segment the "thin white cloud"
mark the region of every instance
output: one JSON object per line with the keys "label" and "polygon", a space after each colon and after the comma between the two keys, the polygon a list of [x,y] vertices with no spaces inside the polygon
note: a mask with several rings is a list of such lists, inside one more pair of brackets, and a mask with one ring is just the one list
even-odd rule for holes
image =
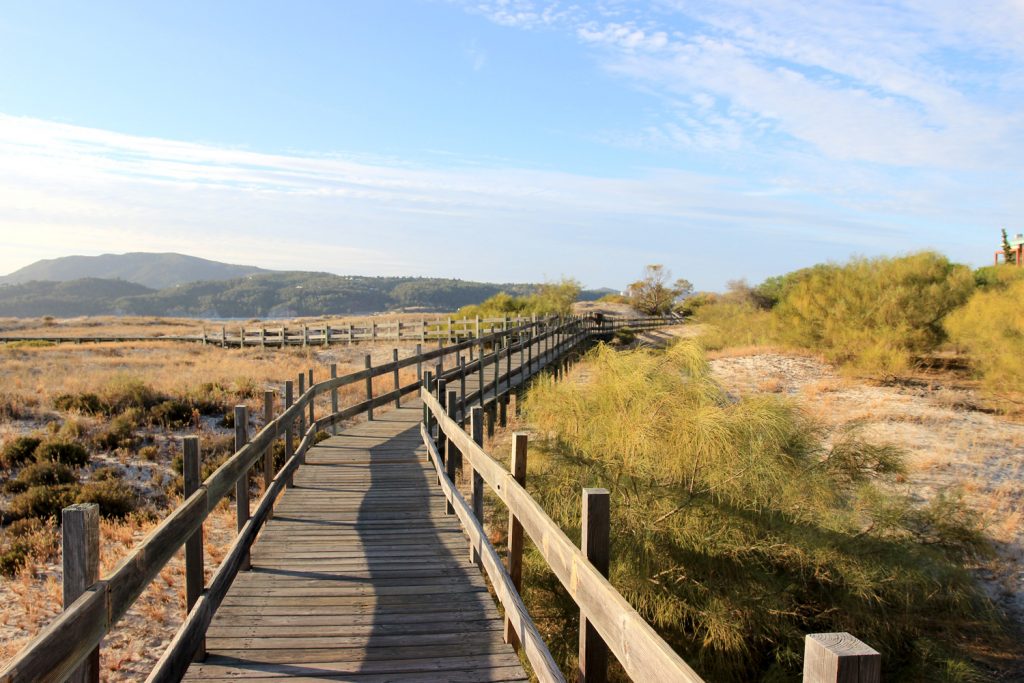
{"label": "thin white cloud", "polygon": [[[0,114],[0,272],[9,271],[41,256],[135,250],[179,251],[217,259],[280,268],[316,270],[356,274],[432,274],[503,280],[537,279],[550,272],[572,272],[590,283],[615,285],[628,281],[643,262],[665,260],[710,286],[736,272],[758,273],[758,252],[794,243],[828,245],[819,257],[877,248],[902,249],[908,242],[903,217],[861,222],[780,180],[763,185],[686,172],[651,170],[636,178],[602,178],[562,173],[466,164],[440,168],[353,161],[341,156],[284,155],[128,135]],[[747,245],[736,258],[721,249],[721,240]]]}

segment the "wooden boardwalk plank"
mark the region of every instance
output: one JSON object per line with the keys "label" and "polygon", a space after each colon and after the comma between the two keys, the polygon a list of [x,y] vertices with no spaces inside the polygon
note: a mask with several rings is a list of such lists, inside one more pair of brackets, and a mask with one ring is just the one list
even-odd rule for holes
{"label": "wooden boardwalk plank", "polygon": [[445,514],[445,502],[420,440],[421,402],[409,399],[402,408],[379,413],[374,421],[358,424],[312,448],[295,475],[295,487],[284,492],[273,517],[252,548],[252,570],[239,573],[207,631],[207,660],[192,664],[185,679],[196,681],[278,680],[413,681],[527,681],[517,655],[502,640],[503,623],[477,567],[469,562],[465,537],[456,518]]}

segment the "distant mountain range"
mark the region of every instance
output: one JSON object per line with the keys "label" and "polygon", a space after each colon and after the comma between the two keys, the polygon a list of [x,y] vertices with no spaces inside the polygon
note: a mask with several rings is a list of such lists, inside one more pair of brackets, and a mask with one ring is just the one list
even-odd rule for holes
{"label": "distant mountain range", "polygon": [[[489,283],[437,278],[340,276],[327,273],[276,271],[216,262],[178,254],[133,253],[95,257],[68,257],[37,262],[0,279],[0,316],[30,317],[49,315],[64,317],[83,315],[138,315],[219,318],[280,318],[302,316],[361,314],[394,310],[448,311],[483,300],[501,291],[520,296],[534,291],[535,283]],[[591,301],[613,290],[586,290],[580,298]],[[202,273],[198,280],[185,280],[189,273]]]}
{"label": "distant mountain range", "polygon": [[118,279],[139,284],[152,289],[160,289],[190,282],[228,280],[252,274],[273,272],[258,267],[223,263],[177,253],[132,252],[123,254],[105,254],[97,256],[83,256],[77,255],[38,261],[0,278],[0,284],[20,284],[36,281],[64,282],[86,278]]}

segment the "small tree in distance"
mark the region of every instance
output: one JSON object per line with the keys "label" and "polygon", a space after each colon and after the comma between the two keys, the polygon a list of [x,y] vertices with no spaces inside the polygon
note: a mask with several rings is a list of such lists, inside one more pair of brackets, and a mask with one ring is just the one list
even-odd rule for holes
{"label": "small tree in distance", "polygon": [[643,278],[629,285],[627,289],[627,295],[632,306],[642,313],[648,315],[662,315],[670,313],[677,302],[691,294],[694,286],[687,280],[680,278],[669,284],[673,274],[661,264],[646,265]]}
{"label": "small tree in distance", "polygon": [[1004,262],[1007,264],[1015,264],[1016,260],[1016,253],[1009,242],[1007,232],[1005,228],[1001,229],[1002,241],[1002,248],[1004,255]]}

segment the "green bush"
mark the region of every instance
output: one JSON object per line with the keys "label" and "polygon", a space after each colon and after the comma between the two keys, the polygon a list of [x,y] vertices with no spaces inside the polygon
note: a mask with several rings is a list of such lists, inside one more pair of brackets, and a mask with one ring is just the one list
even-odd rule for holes
{"label": "green bush", "polygon": [[36,459],[40,462],[52,461],[73,467],[85,466],[90,460],[88,449],[76,442],[56,440],[42,443],[36,450]]}
{"label": "green bush", "polygon": [[19,436],[6,443],[0,455],[0,459],[4,468],[9,469],[17,467],[33,460],[36,450],[42,441],[41,438],[34,436]]}
{"label": "green bush", "polygon": [[93,441],[98,448],[112,450],[119,448],[132,449],[136,443],[135,432],[139,425],[140,416],[138,410],[129,410],[114,418],[100,431],[95,435]]}
{"label": "green bush", "polygon": [[54,398],[53,402],[55,409],[66,411],[73,411],[90,415],[98,415],[107,412],[106,408],[96,393],[82,393],[80,394],[61,394]]}
{"label": "green bush", "polygon": [[[579,486],[602,486],[611,490],[612,536],[610,582],[708,681],[791,680],[798,677],[806,633],[848,631],[887,654],[882,663],[890,680],[943,680],[947,662],[970,668],[960,645],[970,633],[983,639],[996,633],[990,605],[964,567],[987,549],[977,519],[953,496],[941,496],[923,508],[889,486],[875,485],[903,469],[898,449],[867,443],[854,432],[839,435],[827,444],[824,431],[793,403],[776,395],[730,398],[714,381],[698,344],[686,340],[663,352],[596,349],[584,359],[591,380],[585,385],[540,379],[530,389],[523,408],[532,427],[549,437],[531,445],[530,492],[571,537],[579,538]],[[578,609],[532,547],[526,556],[526,599],[543,632],[567,634],[551,646],[570,667]]]}
{"label": "green bush", "polygon": [[461,307],[456,315],[469,318],[477,316],[484,318],[512,316],[526,316],[569,315],[572,310],[572,304],[576,302],[581,291],[580,282],[570,278],[563,278],[561,281],[539,285],[534,293],[526,296],[513,296],[501,291],[479,304]]}
{"label": "green bush", "polygon": [[118,467],[112,466],[104,466],[98,468],[92,472],[91,479],[94,481],[103,481],[123,478],[123,472]]}
{"label": "green bush", "polygon": [[844,265],[821,265],[805,271],[774,310],[778,316],[778,328],[784,340],[799,346],[820,351],[833,360],[871,371],[899,372],[909,368],[917,355],[933,351],[945,338],[942,319],[967,300],[974,288],[974,277],[968,268],[950,263],[944,256],[929,251],[899,258],[855,259]]}
{"label": "green bush", "polygon": [[702,343],[708,350],[716,350],[728,347],[737,347],[773,344],[777,342],[776,319],[772,312],[760,308],[749,302],[720,301],[699,307],[693,317],[693,321],[704,326],[699,336]]}
{"label": "green bush", "polygon": [[[990,388],[1014,392],[1024,391],[1024,279],[1019,279],[1003,286],[994,286],[976,293],[965,306],[949,315],[945,324],[952,341],[969,352],[972,364]],[[1024,270],[1010,266],[1014,270]]]}
{"label": "green bush", "polygon": [[73,470],[66,465],[58,462],[37,462],[22,468],[17,477],[4,483],[4,491],[11,493],[20,493],[33,486],[47,486],[74,483],[78,480]]}
{"label": "green bush", "polygon": [[37,519],[30,518],[13,522],[0,533],[0,575],[13,576],[24,566],[43,561],[53,555],[57,548],[57,536],[53,524],[47,524]]}
{"label": "green bush", "polygon": [[114,478],[88,482],[81,486],[76,498],[77,503],[94,503],[98,505],[102,516],[106,517],[123,518],[138,508],[138,498],[130,486],[120,479]]}
{"label": "green bush", "polygon": [[8,507],[3,513],[3,520],[12,521],[30,518],[49,519],[59,520],[62,509],[75,503],[80,487],[76,484],[62,484],[55,486],[34,486],[13,497]]}
{"label": "green bush", "polygon": [[165,429],[178,429],[189,425],[193,421],[194,409],[190,402],[182,399],[172,399],[163,401],[153,407],[149,412],[149,418],[151,423],[159,425]]}
{"label": "green bush", "polygon": [[155,406],[165,399],[141,380],[130,376],[120,376],[109,381],[102,391],[103,402],[107,408],[108,414],[121,413],[132,408],[144,411]]}

